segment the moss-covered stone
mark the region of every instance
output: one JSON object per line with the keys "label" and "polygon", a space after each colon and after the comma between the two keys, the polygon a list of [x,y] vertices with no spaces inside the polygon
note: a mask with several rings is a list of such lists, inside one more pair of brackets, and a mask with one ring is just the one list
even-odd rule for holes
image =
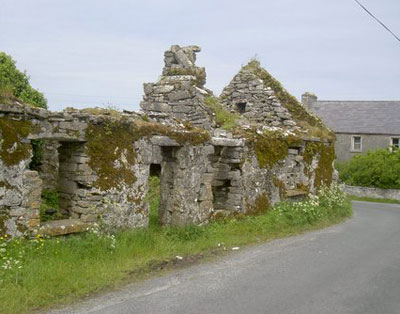
{"label": "moss-covered stone", "polygon": [[0,181],[0,188],[12,189],[12,187],[8,182],[4,181]]}
{"label": "moss-covered stone", "polygon": [[30,157],[31,153],[31,145],[27,143],[21,141],[25,139],[33,132],[34,128],[30,121],[22,120],[19,121],[13,120],[4,117],[0,119],[0,132],[1,136],[0,157],[6,166],[10,166],[18,164],[21,161]]}
{"label": "moss-covered stone", "polygon": [[7,212],[3,210],[0,210],[0,237],[2,237],[6,235],[6,233],[5,222],[10,218]]}
{"label": "moss-covered stone", "polygon": [[94,185],[102,190],[107,190],[114,187],[118,187],[122,184],[131,185],[137,180],[131,168],[136,163],[136,154],[133,143],[142,138],[148,138],[154,135],[162,135],[167,136],[174,140],[181,145],[188,143],[192,145],[199,145],[205,143],[210,137],[207,131],[192,128],[191,130],[176,130],[164,125],[141,120],[131,121],[127,119],[119,119],[105,118],[101,123],[89,125],[86,131],[87,147],[87,153],[90,158],[89,165],[99,176]]}
{"label": "moss-covered stone", "polygon": [[309,131],[310,135],[328,139],[332,139],[335,135],[329,129],[324,126],[320,119],[308,112],[298,100],[284,89],[280,82],[273,77],[268,71],[261,67],[260,63],[256,60],[252,60],[247,65],[243,67],[243,70],[247,70],[254,74],[262,80],[266,87],[270,87],[281,104],[286,107],[292,116],[300,126]]}
{"label": "moss-covered stone", "polygon": [[[102,190],[107,190],[114,187],[118,187],[122,184],[131,185],[137,180],[130,166],[134,164],[136,156],[133,142],[138,138],[132,124],[127,121],[119,120],[105,119],[101,124],[90,124],[86,130],[87,146],[87,153],[90,158],[89,165],[97,174],[98,178],[94,185]],[[116,161],[126,160],[127,162],[124,163],[120,162],[117,166]]]}
{"label": "moss-covered stone", "polygon": [[261,168],[265,168],[267,165],[270,169],[278,162],[286,158],[290,147],[296,147],[302,144],[302,139],[294,135],[287,136],[279,132],[265,131],[260,134],[253,130],[254,131],[241,132],[241,135],[245,136],[253,147],[258,161]]}
{"label": "moss-covered stone", "polygon": [[275,177],[274,176],[273,181],[274,185],[279,188],[279,195],[281,200],[284,200],[286,197],[286,188],[284,182]]}
{"label": "moss-covered stone", "polygon": [[269,199],[267,193],[264,193],[256,197],[254,204],[251,207],[250,205],[250,209],[249,213],[255,215],[264,213],[270,209],[271,207]]}
{"label": "moss-covered stone", "polygon": [[333,143],[312,142],[308,142],[306,145],[305,150],[303,155],[304,161],[306,165],[305,169],[305,173],[309,176],[311,175],[311,170],[312,162],[315,156],[319,157],[317,166],[315,170],[315,179],[314,183],[317,190],[323,185],[330,185],[332,181],[333,171],[333,162],[335,158],[334,145]]}
{"label": "moss-covered stone", "polygon": [[306,185],[301,183],[297,183],[296,185],[296,189],[304,192],[308,194],[309,194],[309,187]]}

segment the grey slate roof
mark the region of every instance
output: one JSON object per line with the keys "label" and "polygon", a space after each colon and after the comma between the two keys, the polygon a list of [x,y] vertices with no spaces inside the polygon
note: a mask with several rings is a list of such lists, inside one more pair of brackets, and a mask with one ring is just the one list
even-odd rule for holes
{"label": "grey slate roof", "polygon": [[312,104],[311,110],[324,121],[323,122],[336,133],[371,134],[383,134],[400,135],[400,101],[332,101],[318,100]]}

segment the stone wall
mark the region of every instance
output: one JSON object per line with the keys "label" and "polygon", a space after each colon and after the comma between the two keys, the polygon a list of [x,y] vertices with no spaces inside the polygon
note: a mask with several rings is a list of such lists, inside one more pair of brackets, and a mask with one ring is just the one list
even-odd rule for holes
{"label": "stone wall", "polygon": [[161,77],[157,83],[144,83],[144,94],[143,101],[139,104],[144,113],[150,117],[163,122],[173,119],[190,122],[195,126],[210,129],[212,125],[211,113],[204,103],[205,96],[210,95],[210,92],[204,88],[206,74],[204,68],[200,68],[194,65],[196,58],[196,53],[200,51],[200,48],[196,46],[180,47],[176,45],[165,52],[165,56],[164,60],[165,64]]}
{"label": "stone wall", "polygon": [[265,86],[263,80],[261,79],[248,68],[243,68],[232,80],[228,86],[224,88],[220,97],[222,103],[233,112],[240,114],[251,121],[262,123],[274,127],[280,127],[284,126],[289,128],[297,126],[288,110],[279,101],[271,87]]}
{"label": "stone wall", "polygon": [[384,189],[368,187],[353,186],[345,185],[344,190],[348,194],[360,197],[368,197],[382,199],[391,199],[400,201],[400,190],[398,189]]}

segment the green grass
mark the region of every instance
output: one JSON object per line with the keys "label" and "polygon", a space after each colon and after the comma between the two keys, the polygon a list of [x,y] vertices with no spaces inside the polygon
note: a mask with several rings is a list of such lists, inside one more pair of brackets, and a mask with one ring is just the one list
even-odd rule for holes
{"label": "green grass", "polygon": [[[240,217],[213,222],[205,226],[167,227],[160,227],[157,223],[155,202],[152,209],[154,215],[149,228],[124,231],[119,232],[115,235],[106,235],[100,236],[94,232],[75,236],[47,239],[0,241],[0,247],[5,249],[0,255],[5,266],[6,260],[11,261],[12,268],[8,270],[0,269],[0,313],[31,313],[35,310],[75,302],[82,297],[117,287],[132,281],[137,281],[153,273],[150,265],[180,256],[187,256],[201,253],[205,256],[211,256],[213,251],[225,248],[229,251],[231,247],[266,241],[324,227],[341,221],[351,215],[351,206],[349,201],[332,202],[320,197],[319,206],[311,208],[312,200],[298,204],[283,203],[260,215]],[[158,186],[156,181],[151,186]],[[150,193],[158,193],[151,189]],[[20,261],[15,265],[15,260]],[[21,264],[22,268],[17,267]]]}
{"label": "green grass", "polygon": [[224,129],[229,131],[230,130],[236,125],[235,121],[240,117],[240,115],[232,113],[226,110],[218,101],[215,97],[211,96],[205,98],[205,103],[214,113],[216,122]]}
{"label": "green grass", "polygon": [[361,201],[372,202],[383,203],[396,204],[400,204],[400,201],[398,200],[383,198],[362,197],[361,197],[350,195],[348,195],[349,200]]}

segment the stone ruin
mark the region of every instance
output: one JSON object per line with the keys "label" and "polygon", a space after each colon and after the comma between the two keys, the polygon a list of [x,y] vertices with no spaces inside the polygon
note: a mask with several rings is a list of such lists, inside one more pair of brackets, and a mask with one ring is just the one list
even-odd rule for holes
{"label": "stone ruin", "polygon": [[[146,197],[149,187],[149,175],[154,172],[160,175],[160,202],[159,211],[160,223],[164,225],[202,224],[219,217],[260,212],[285,199],[296,200],[310,193],[315,193],[322,184],[330,184],[334,177],[333,163],[334,155],[332,133],[288,93],[254,60],[242,68],[218,99],[205,86],[205,69],[195,66],[196,55],[201,49],[196,46],[180,47],[174,44],[164,55],[165,67],[157,83],[144,83],[144,95],[140,112],[116,111],[96,108],[79,110],[68,108],[61,112],[51,112],[14,101],[0,104],[0,233],[15,236],[39,232],[50,235],[57,235],[83,231],[100,219],[113,228],[147,227],[149,220],[149,207]],[[59,194],[59,209],[66,219],[41,222],[39,211],[45,191],[54,190]],[[236,119],[235,126],[227,128],[218,118],[221,112]]]}
{"label": "stone ruin", "polygon": [[169,50],[164,53],[164,59],[165,65],[160,80],[155,83],[144,83],[144,98],[140,105],[143,111],[151,118],[160,122],[173,118],[188,121],[194,126],[210,130],[213,125],[212,112],[204,103],[204,98],[211,93],[204,87],[206,76],[205,69],[195,66],[196,54],[201,49],[197,46],[181,47],[175,45]]}

